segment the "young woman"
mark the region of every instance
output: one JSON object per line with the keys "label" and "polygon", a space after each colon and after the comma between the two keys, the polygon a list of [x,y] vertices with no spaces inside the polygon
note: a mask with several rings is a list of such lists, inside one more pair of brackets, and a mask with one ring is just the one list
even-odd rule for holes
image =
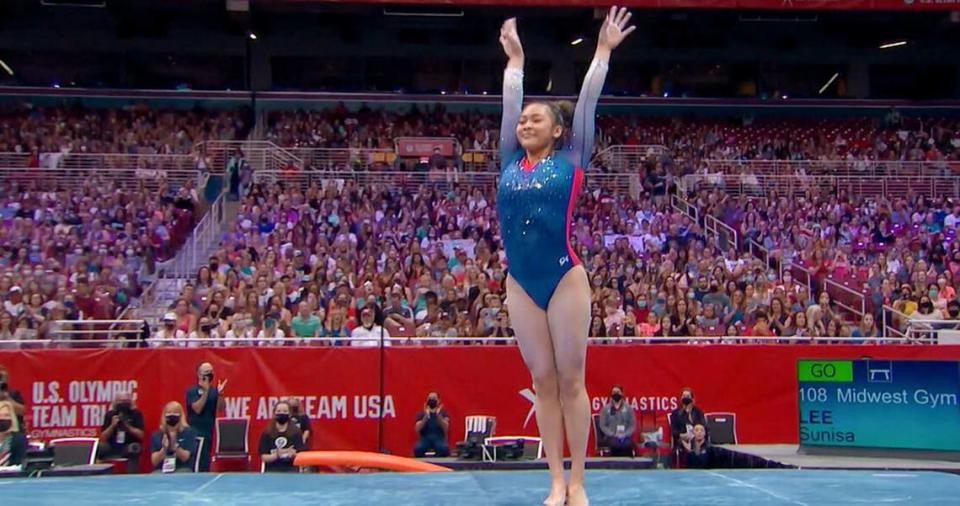
{"label": "young woman", "polygon": [[[566,131],[563,109],[555,103],[534,102],[522,107],[524,54],[514,18],[504,22],[499,39],[509,60],[504,73],[503,110],[500,137],[501,176],[498,186],[497,203],[506,255],[509,260],[509,275],[506,280],[507,300],[523,357],[531,373],[537,396],[535,404],[538,424],[550,470],[551,488],[544,505],[588,505],[584,484],[584,468],[590,421],[590,410],[585,385],[586,339],[589,331],[591,290],[585,269],[569,243],[572,209],[593,148],[595,107],[604,82],[611,52],[636,28],[628,25],[630,15],[626,10],[613,7],[601,26],[596,53],[587,73],[573,117],[572,132],[566,145],[561,142]],[[571,453],[570,483],[565,483],[563,472],[564,431]]]}

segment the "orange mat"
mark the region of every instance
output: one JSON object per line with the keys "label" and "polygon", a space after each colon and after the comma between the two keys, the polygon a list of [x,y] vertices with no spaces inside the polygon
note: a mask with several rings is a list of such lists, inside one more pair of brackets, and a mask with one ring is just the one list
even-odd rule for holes
{"label": "orange mat", "polygon": [[294,460],[294,466],[316,466],[339,467],[373,468],[393,471],[408,472],[451,472],[452,470],[448,468],[409,458],[370,452],[348,451],[309,451],[298,453]]}

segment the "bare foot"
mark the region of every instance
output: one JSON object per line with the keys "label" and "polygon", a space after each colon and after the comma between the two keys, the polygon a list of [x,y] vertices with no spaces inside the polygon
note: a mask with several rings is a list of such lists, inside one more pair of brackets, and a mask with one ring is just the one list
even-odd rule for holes
{"label": "bare foot", "polygon": [[570,506],[589,506],[589,501],[583,485],[579,484],[580,485],[570,485],[567,489],[567,504]]}
{"label": "bare foot", "polygon": [[567,496],[567,486],[562,482],[552,484],[550,493],[547,498],[543,502],[543,506],[563,506],[566,504]]}

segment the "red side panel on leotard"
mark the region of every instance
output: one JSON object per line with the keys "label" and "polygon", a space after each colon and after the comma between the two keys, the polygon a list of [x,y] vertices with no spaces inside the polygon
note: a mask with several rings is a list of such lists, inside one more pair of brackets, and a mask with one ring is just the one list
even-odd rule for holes
{"label": "red side panel on leotard", "polygon": [[570,240],[570,236],[572,229],[572,217],[575,204],[580,191],[581,186],[584,176],[584,171],[579,167],[575,167],[573,181],[571,185],[571,192],[568,200],[568,204],[566,216],[566,243],[569,256],[573,265],[578,265],[581,263],[572,246]]}

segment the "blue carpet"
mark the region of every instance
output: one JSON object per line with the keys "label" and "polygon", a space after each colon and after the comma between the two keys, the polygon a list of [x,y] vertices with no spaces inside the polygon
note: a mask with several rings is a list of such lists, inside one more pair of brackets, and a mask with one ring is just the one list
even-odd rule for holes
{"label": "blue carpet", "polygon": [[[425,474],[378,473],[352,475],[296,474],[274,475],[245,474],[155,475],[0,480],[0,502],[4,505],[61,505],[76,506],[99,505],[246,505],[269,506],[317,504],[335,506],[345,505],[442,506],[539,505],[547,490],[548,476],[545,471],[498,471]],[[820,471],[809,470],[729,470],[725,471],[593,471],[587,472],[587,486],[593,506],[638,505],[792,505],[798,506],[903,504],[940,506],[953,503],[960,488],[960,476],[933,472]]]}

